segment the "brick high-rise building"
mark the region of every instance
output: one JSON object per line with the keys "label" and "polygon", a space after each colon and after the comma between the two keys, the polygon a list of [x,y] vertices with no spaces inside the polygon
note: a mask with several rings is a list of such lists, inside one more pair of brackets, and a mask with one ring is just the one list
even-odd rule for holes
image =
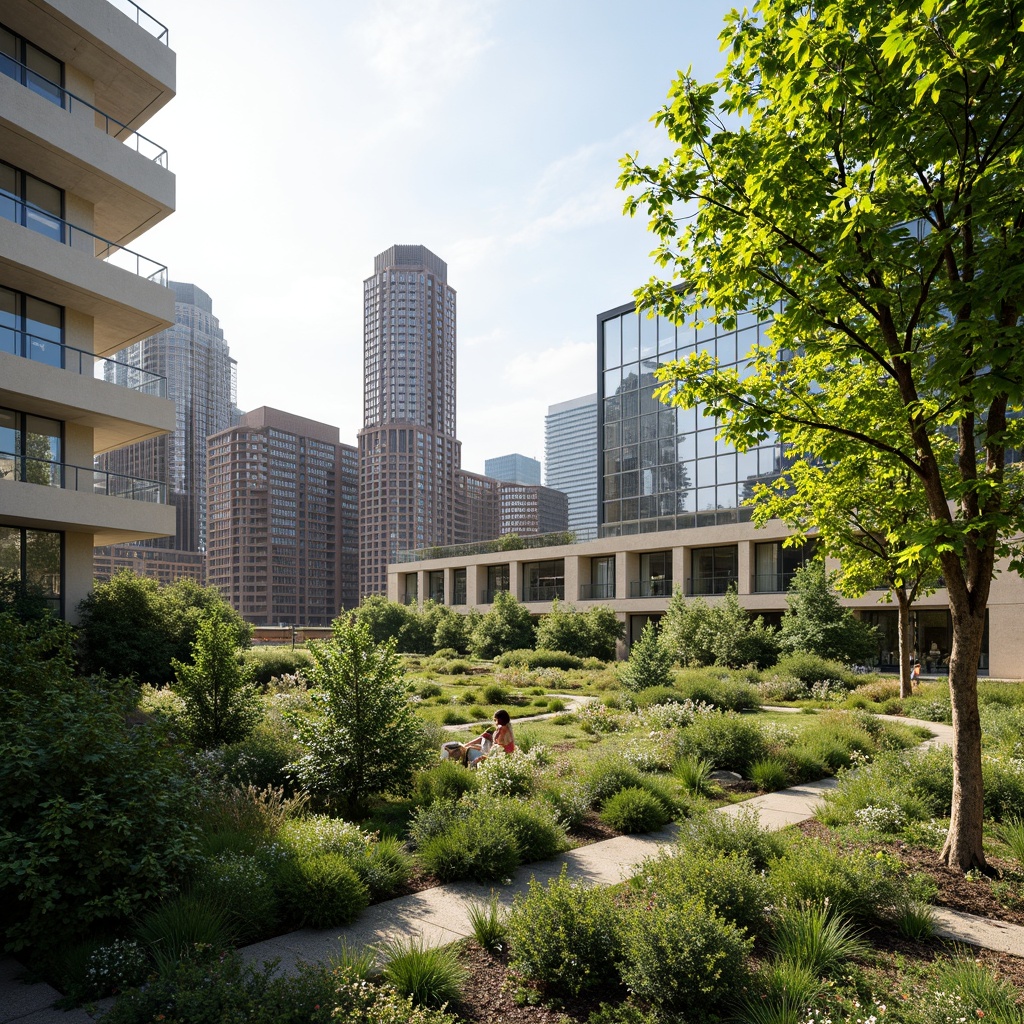
{"label": "brick high-rise building", "polygon": [[569,499],[565,493],[549,487],[502,481],[499,485],[500,513],[500,531],[501,535],[514,534],[530,536],[568,531],[569,522]]}
{"label": "brick high-rise building", "polygon": [[94,471],[94,455],[174,430],[174,405],[163,397],[164,382],[157,372],[96,376],[97,362],[120,359],[127,346],[174,323],[174,294],[166,287],[167,268],[136,252],[136,239],[174,211],[176,184],[164,149],[138,131],[175,95],[176,59],[165,26],[138,9],[129,16],[104,0],[4,0],[0,14],[0,281],[0,574],[44,598],[56,613],[75,619],[78,604],[93,587],[93,547],[171,534],[176,523],[162,480],[147,473]]}
{"label": "brick high-rise building", "polygon": [[239,423],[208,438],[208,512],[207,583],[214,585],[246,620],[257,625],[329,625],[342,607],[354,607],[355,517],[356,500],[355,447],[339,444],[339,428],[264,406],[242,416]]}
{"label": "brick high-rise building", "polygon": [[364,425],[359,434],[359,579],[361,596],[387,591],[387,566],[403,550],[452,543],[456,536],[455,513],[456,477],[461,465],[461,446],[456,437],[456,292],[447,284],[447,265],[422,245],[395,245],[375,258],[374,274],[364,281]]}

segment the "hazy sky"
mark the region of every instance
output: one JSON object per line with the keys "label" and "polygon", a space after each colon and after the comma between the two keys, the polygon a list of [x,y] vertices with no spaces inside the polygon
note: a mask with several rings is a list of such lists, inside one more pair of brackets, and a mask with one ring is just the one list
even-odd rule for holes
{"label": "hazy sky", "polygon": [[644,220],[622,217],[623,194],[614,188],[620,155],[636,149],[650,162],[667,152],[666,136],[649,123],[680,67],[710,79],[724,63],[716,39],[729,4],[720,0],[544,0],[293,0],[148,0],[147,9],[168,26],[177,61],[178,96],[142,130],[168,150],[177,181],[177,212],[138,241],[139,251],[168,265],[172,279],[194,282],[208,292],[238,365],[239,403],[245,409],[268,405],[338,425],[342,441],[354,444],[362,421],[362,280],[372,273],[374,256],[396,243],[425,245],[448,263],[449,282],[458,292],[458,420],[465,469],[482,472],[484,459],[516,451],[543,460],[543,419],[549,405],[596,391],[595,315],[625,302],[654,271]]}

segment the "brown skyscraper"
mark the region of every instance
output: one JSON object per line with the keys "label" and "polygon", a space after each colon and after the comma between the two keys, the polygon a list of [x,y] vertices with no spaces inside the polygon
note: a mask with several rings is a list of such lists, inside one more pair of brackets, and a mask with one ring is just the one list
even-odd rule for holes
{"label": "brown skyscraper", "polygon": [[456,293],[447,283],[447,264],[421,245],[396,245],[376,257],[374,275],[364,281],[364,426],[359,435],[359,576],[361,596],[387,591],[386,567],[401,550],[452,543],[456,537],[454,502],[462,449],[455,435],[456,366]]}
{"label": "brown skyscraper", "polygon": [[258,625],[329,625],[341,607],[352,607],[356,602],[353,561],[348,551],[356,530],[354,448],[339,443],[339,428],[263,406],[242,416],[238,425],[213,435],[208,441],[208,527],[207,578],[246,620]]}

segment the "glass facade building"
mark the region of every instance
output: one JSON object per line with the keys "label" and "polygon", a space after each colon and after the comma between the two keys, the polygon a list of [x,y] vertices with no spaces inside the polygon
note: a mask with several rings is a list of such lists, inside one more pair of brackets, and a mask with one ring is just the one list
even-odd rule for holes
{"label": "glass facade building", "polygon": [[541,465],[538,460],[519,454],[510,454],[485,460],[485,475],[502,482],[526,485],[541,485]]}
{"label": "glass facade building", "polygon": [[615,536],[749,521],[752,509],[742,504],[757,483],[774,479],[781,468],[781,446],[773,441],[743,453],[715,437],[719,427],[713,418],[704,417],[702,409],[677,409],[658,402],[653,393],[659,384],[654,375],[659,365],[703,350],[717,357],[722,367],[743,367],[766,326],[752,314],[740,315],[735,329],[727,332],[710,323],[701,328],[676,326],[663,317],[639,316],[631,303],[598,315],[598,424],[601,441],[600,478],[601,536]]}
{"label": "glass facade building", "polygon": [[550,406],[545,421],[545,485],[568,495],[568,528],[581,540],[596,537],[598,522],[598,453],[597,394],[591,394]]}

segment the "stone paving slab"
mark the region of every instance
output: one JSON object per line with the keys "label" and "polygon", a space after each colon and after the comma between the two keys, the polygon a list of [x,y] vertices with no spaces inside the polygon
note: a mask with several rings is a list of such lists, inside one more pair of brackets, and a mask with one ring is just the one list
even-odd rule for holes
{"label": "stone paving slab", "polygon": [[44,983],[25,984],[22,980],[24,970],[19,963],[9,956],[0,957],[0,1024],[55,1024],[58,1020],[66,1024],[91,1024],[92,1019],[86,1011],[78,1009],[66,1012],[53,1009],[54,1002],[60,998],[60,993],[49,985]]}
{"label": "stone paving slab", "polygon": [[1013,955],[1024,958],[1024,926],[990,919],[942,907],[931,907],[936,923],[936,935],[942,938],[963,942],[970,945]]}

